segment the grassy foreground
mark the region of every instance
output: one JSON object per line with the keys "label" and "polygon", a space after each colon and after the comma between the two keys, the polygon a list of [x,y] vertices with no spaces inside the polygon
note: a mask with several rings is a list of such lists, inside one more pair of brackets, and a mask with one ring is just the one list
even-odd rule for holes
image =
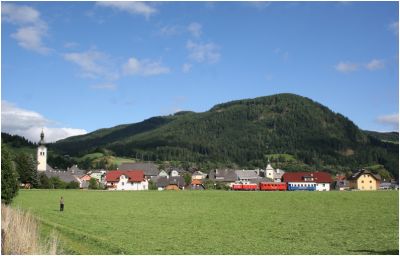
{"label": "grassy foreground", "polygon": [[[125,192],[56,190],[21,191],[12,205],[28,209],[42,221],[43,233],[55,228],[59,233],[64,252],[68,254],[397,254],[399,249],[399,204],[399,193],[394,191],[362,192],[244,192],[222,191],[159,191]],[[60,195],[65,198],[65,213],[58,212]]]}

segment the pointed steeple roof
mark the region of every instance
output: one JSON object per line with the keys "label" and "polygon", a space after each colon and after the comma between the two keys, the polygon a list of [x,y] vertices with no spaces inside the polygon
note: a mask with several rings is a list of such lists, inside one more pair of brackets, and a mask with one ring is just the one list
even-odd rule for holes
{"label": "pointed steeple roof", "polygon": [[45,144],[44,137],[44,132],[42,128],[42,131],[40,135],[40,138],[39,145],[44,145]]}

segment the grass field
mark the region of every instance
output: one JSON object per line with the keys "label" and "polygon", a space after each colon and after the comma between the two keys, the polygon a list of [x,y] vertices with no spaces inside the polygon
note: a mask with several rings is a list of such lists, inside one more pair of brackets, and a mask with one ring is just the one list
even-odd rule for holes
{"label": "grass field", "polygon": [[[159,191],[125,192],[56,190],[20,191],[12,206],[28,209],[43,222],[43,234],[55,228],[61,235],[61,241],[65,254],[397,254],[399,247],[399,211],[399,193],[394,191],[370,192],[244,192],[222,191]],[[65,199],[65,213],[58,212],[58,204],[61,194]]]}

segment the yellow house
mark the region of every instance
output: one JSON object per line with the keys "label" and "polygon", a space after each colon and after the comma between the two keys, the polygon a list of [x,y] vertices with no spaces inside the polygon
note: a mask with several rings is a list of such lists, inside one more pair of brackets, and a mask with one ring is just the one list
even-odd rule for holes
{"label": "yellow house", "polygon": [[350,177],[348,180],[349,180],[349,185],[350,189],[367,190],[378,190],[380,186],[380,183],[381,179],[379,175],[375,174],[374,174],[370,171],[369,170],[361,169]]}

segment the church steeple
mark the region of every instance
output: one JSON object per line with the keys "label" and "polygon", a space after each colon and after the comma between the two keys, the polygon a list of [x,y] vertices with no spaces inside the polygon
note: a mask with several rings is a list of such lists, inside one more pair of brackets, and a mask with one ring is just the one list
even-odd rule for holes
{"label": "church steeple", "polygon": [[40,139],[41,138],[39,142],[39,145],[44,145],[45,144],[44,139],[44,133],[42,128],[42,131],[40,135]]}
{"label": "church steeple", "polygon": [[37,169],[39,171],[46,171],[47,167],[47,149],[45,145],[43,128],[42,131],[40,135],[40,139],[39,144],[37,150],[37,160],[38,164]]}

